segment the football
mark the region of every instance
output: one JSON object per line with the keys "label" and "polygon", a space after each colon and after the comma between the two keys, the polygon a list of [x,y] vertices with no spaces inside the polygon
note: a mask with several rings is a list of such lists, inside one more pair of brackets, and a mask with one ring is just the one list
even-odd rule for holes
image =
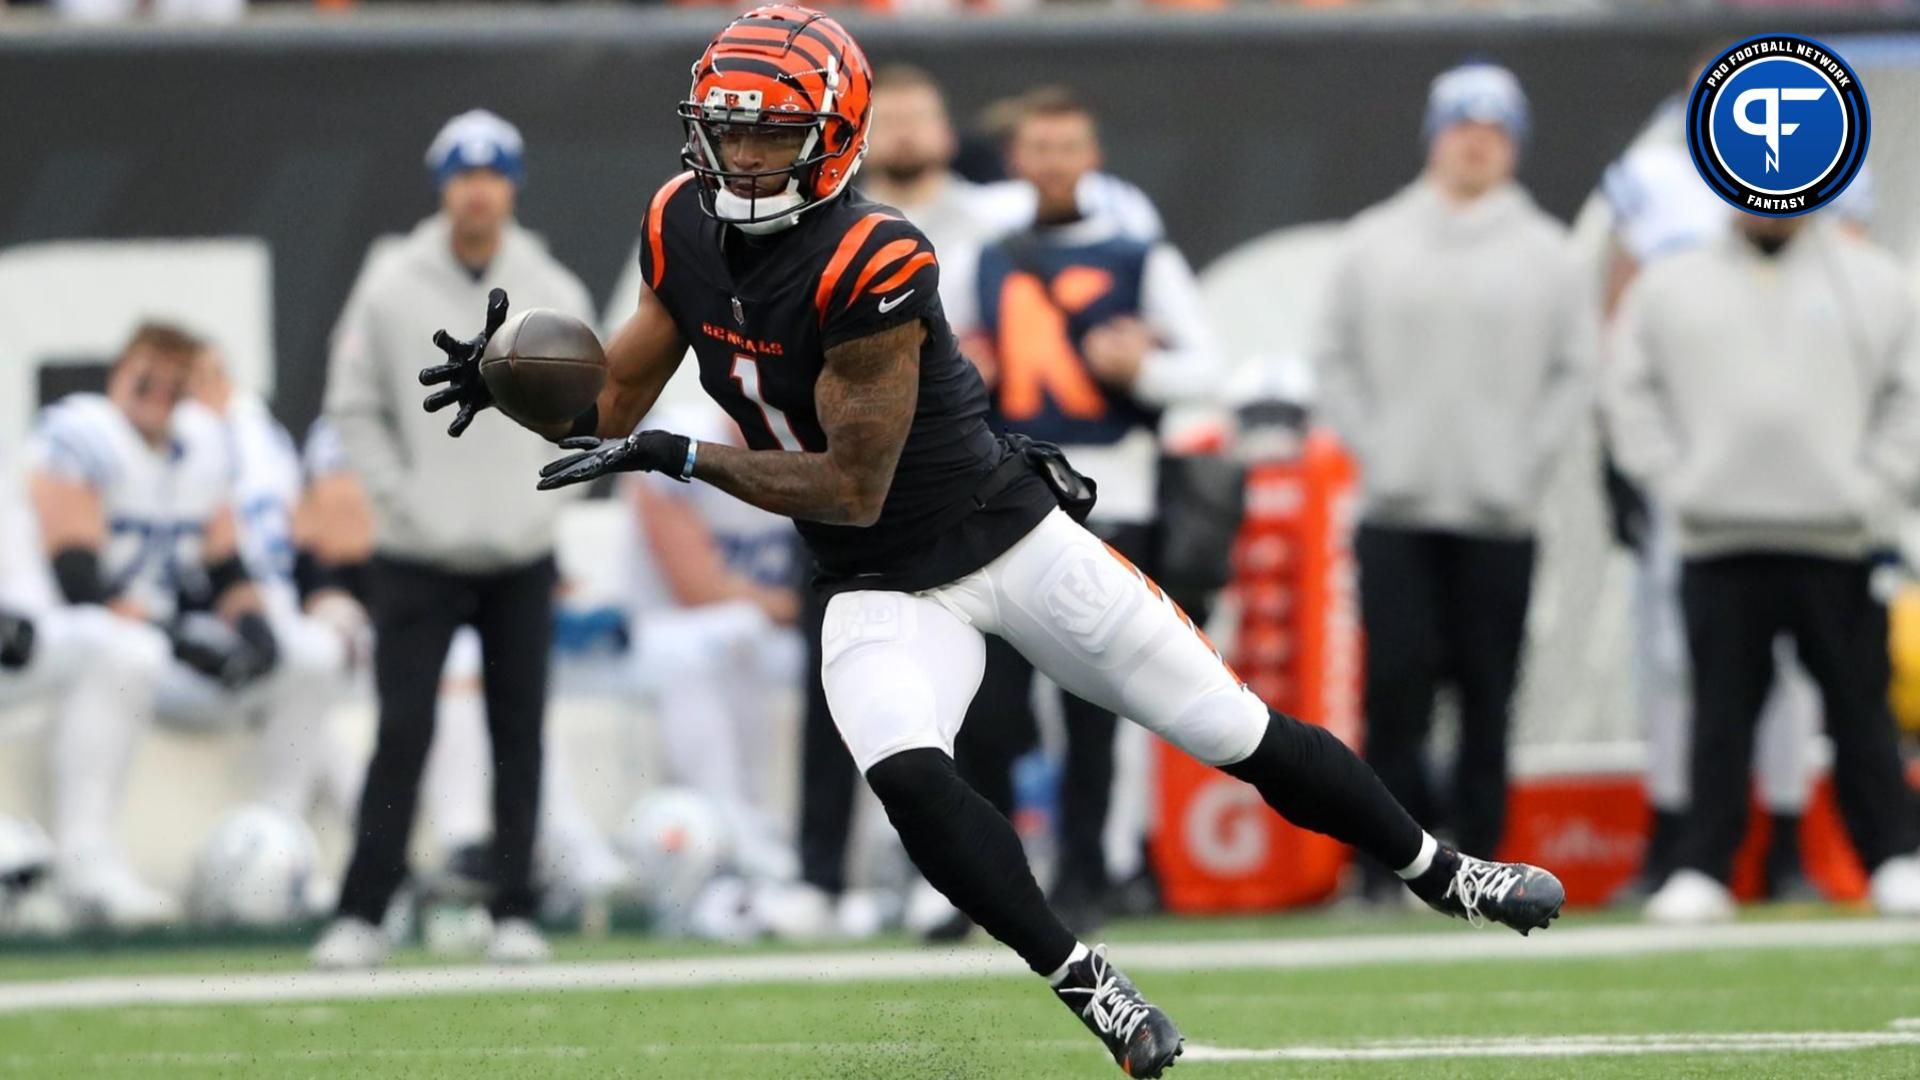
{"label": "football", "polygon": [[481,375],[501,412],[526,427],[547,428],[568,423],[587,409],[596,399],[606,379],[606,357],[595,332],[580,320],[551,309],[533,308],[512,317],[492,335],[480,361]]}

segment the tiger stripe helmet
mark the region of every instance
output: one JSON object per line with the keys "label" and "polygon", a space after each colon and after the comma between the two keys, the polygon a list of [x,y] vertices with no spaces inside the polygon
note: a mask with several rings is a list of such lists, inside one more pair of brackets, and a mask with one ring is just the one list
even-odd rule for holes
{"label": "tiger stripe helmet", "polygon": [[[872,72],[865,55],[851,36],[833,19],[820,12],[789,4],[770,4],[752,9],[734,20],[713,39],[693,67],[690,92],[678,111],[688,133],[682,160],[699,180],[701,205],[711,216],[754,232],[771,232],[792,225],[799,214],[842,193],[865,153],[870,119]],[[719,153],[720,138],[735,124],[765,129],[789,125],[804,129],[798,157],[790,166],[758,172],[728,171]],[[780,193],[743,195],[729,189],[729,182],[754,181],[775,174],[785,174],[789,181]]]}

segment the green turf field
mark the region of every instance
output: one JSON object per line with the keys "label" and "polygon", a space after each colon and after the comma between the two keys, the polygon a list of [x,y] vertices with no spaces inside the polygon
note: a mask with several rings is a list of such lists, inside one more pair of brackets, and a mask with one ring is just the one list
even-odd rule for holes
{"label": "green turf field", "polygon": [[[1161,948],[1161,969],[1134,972],[1140,985],[1182,1023],[1193,1050],[1171,1076],[1193,1080],[1257,1077],[1567,1077],[1920,1078],[1920,936],[1876,945],[1879,924],[1860,923],[1847,947],[1727,948],[1671,954],[1394,962],[1302,969],[1173,970],[1164,943],[1299,942],[1365,950],[1402,928],[1431,933],[1443,924],[1295,919],[1131,924],[1113,932],[1115,961]],[[0,1076],[90,1077],[699,1078],[1096,1078],[1121,1075],[1073,1020],[1032,977],[928,975],[862,979],[871,949],[821,952],[819,965],[854,964],[835,981],[613,990],[555,990],[162,1007],[138,1005],[0,1014]],[[238,951],[150,951],[136,956],[73,954],[0,960],[0,990],[28,994],[45,981],[166,972],[188,987],[300,964],[297,950],[270,946]],[[652,959],[648,970],[693,971],[707,958],[740,959],[744,952],[618,940],[565,945],[561,959],[594,964]],[[879,950],[882,960],[925,956],[898,941]],[[778,960],[803,954],[762,948],[743,955]]]}

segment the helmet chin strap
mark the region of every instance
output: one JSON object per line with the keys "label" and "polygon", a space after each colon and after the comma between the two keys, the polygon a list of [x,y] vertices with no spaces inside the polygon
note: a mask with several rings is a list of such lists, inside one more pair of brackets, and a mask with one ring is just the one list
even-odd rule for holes
{"label": "helmet chin strap", "polygon": [[[787,229],[798,223],[804,197],[799,192],[797,179],[790,179],[786,190],[777,195],[751,199],[734,193],[723,186],[713,194],[715,216],[720,220],[751,235],[767,235]],[[774,216],[753,220],[747,219],[770,213]]]}

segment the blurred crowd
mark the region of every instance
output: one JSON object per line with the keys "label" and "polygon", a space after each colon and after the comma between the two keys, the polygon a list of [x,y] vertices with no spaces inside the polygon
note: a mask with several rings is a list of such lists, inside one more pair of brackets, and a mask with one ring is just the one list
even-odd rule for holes
{"label": "blurred crowd", "polygon": [[[1755,219],[1718,202],[1694,176],[1671,101],[1595,184],[1610,229],[1601,272],[1516,180],[1532,122],[1525,90],[1505,68],[1472,62],[1436,78],[1424,107],[1425,166],[1402,190],[1345,225],[1311,349],[1311,379],[1245,369],[1219,346],[1193,272],[1143,191],[1104,169],[1097,116],[1062,88],[1040,87],[998,105],[963,139],[932,77],[903,66],[879,72],[863,190],[914,220],[939,249],[946,315],[993,393],[996,425],[1056,442],[1102,486],[1091,526],[1203,624],[1226,578],[1237,505],[1198,505],[1188,496],[1209,468],[1238,479],[1245,446],[1298,446],[1308,423],[1332,432],[1360,466],[1352,538],[1365,632],[1365,756],[1414,815],[1470,854],[1493,858],[1505,834],[1512,698],[1524,656],[1542,501],[1570,445],[1595,430],[1607,449],[1602,487],[1639,570],[1635,661],[1654,821],[1635,898],[1655,920],[1723,919],[1753,771],[1774,824],[1766,887],[1776,898],[1810,895],[1797,844],[1824,732],[1843,816],[1881,910],[1920,915],[1920,820],[1890,718],[1885,571],[1900,564],[1895,526],[1920,493],[1920,350],[1912,274],[1873,241],[1870,181],[1832,208],[1797,219]],[[587,290],[514,215],[530,144],[508,120],[478,110],[451,119],[425,153],[440,209],[371,254],[334,331],[324,416],[298,445],[206,339],[162,319],[133,332],[99,392],[70,395],[44,409],[24,458],[0,469],[0,704],[48,704],[48,827],[0,821],[6,920],[25,925],[276,922],[332,913],[374,927],[406,891],[489,909],[488,950],[505,962],[545,956],[537,921],[640,902],[663,930],[728,940],[866,935],[893,924],[942,940],[971,929],[886,846],[855,874],[857,778],[819,689],[820,611],[789,524],[704,487],[644,475],[594,495],[622,508],[619,604],[573,605],[555,560],[556,526],[575,508],[527,483],[554,448],[493,415],[454,442],[419,405],[432,335],[476,326],[490,290],[592,321]],[[1021,827],[1059,909],[1079,932],[1158,902],[1145,843],[1149,735],[1041,682],[1017,653],[996,649],[955,755],[969,782]],[[113,831],[140,735],[155,724],[179,731],[248,729],[259,744],[253,794],[205,842],[185,904],[136,874]],[[593,660],[652,726],[665,772],[615,829],[584,811],[562,740],[545,739],[556,657]],[[729,417],[685,387],[666,396],[657,424],[712,442],[741,440]],[[376,702],[378,736],[369,762],[338,740],[326,717],[356,695]],[[341,876],[319,862],[308,823],[319,814],[350,822],[355,851]],[[1430,764],[1437,701],[1456,701],[1458,734],[1443,777]],[[799,743],[798,805],[773,801],[777,749]],[[1364,867],[1353,902],[1397,904],[1391,871]],[[415,821],[431,821],[445,865],[408,866]],[[344,966],[385,945],[328,936],[315,959]]]}
{"label": "blurred crowd", "polygon": [[[1232,9],[1281,8],[1344,10],[1385,14],[1442,10],[1565,10],[1567,3],[1547,0],[841,0],[818,3],[820,8],[908,18],[984,14],[1019,14],[1051,9],[1080,11],[1224,11]],[[409,0],[111,0],[0,0],[0,13],[10,8],[26,10],[47,9],[60,18],[83,23],[108,23],[147,19],[188,23],[224,23],[242,20],[249,12],[311,9],[341,13],[401,6]],[[1897,11],[1914,7],[1914,0],[1684,0],[1678,4],[1662,0],[1588,0],[1577,7],[1596,9],[1647,9],[1653,12],[1728,10]],[[727,0],[626,0],[631,6],[687,8],[737,8]],[[542,0],[544,6],[558,6],[555,0]]]}

